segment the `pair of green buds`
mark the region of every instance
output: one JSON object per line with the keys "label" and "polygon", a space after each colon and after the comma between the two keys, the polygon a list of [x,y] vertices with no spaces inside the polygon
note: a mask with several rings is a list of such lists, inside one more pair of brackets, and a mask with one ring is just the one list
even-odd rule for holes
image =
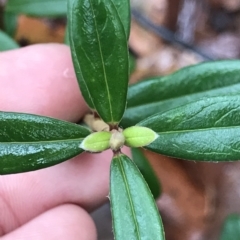
{"label": "pair of green buds", "polygon": [[123,130],[122,129],[116,130],[114,129],[110,131],[102,131],[93,133],[88,136],[84,139],[80,145],[80,148],[84,149],[85,151],[94,152],[101,152],[110,148],[114,151],[112,152],[117,152],[125,145],[129,147],[141,147],[146,146],[153,142],[153,141],[157,139],[158,135],[157,133],[156,133],[152,130],[148,128],[139,126],[132,126],[134,127],[130,127]]}

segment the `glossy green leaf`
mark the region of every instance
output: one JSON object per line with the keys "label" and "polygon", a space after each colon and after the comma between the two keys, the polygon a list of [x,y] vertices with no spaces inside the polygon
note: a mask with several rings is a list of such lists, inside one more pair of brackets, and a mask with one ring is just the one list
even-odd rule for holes
{"label": "glossy green leaf", "polygon": [[17,14],[24,14],[39,17],[48,17],[65,16],[67,12],[67,0],[8,0],[6,6],[6,12],[9,12]]}
{"label": "glossy green leaf", "polygon": [[78,125],[50,118],[40,116],[25,114],[4,112],[0,112],[0,174],[7,174],[31,171],[51,166],[60,163],[73,157],[83,152],[83,150],[79,147],[82,141],[90,132],[90,131]]}
{"label": "glossy green leaf", "polygon": [[190,160],[213,161],[235,161],[240,159],[240,95],[233,95],[231,96],[206,98],[202,100],[196,101],[180,107],[152,116],[147,119],[142,121],[138,125],[150,128],[159,134],[159,137],[152,143],[145,148],[164,155]]}
{"label": "glossy green leaf", "polygon": [[121,126],[126,127],[134,125],[138,122],[156,113],[163,112],[165,111],[205,97],[225,95],[231,93],[236,93],[240,92],[240,60],[223,60],[225,61],[208,62],[184,68],[170,75],[163,77],[159,77],[147,80],[130,86],[128,94],[128,105],[122,121]]}
{"label": "glossy green leaf", "polygon": [[120,0],[122,1],[116,0],[112,0],[117,10],[121,20],[124,27],[126,37],[129,38],[130,30],[130,19],[131,15],[130,8],[130,0]]}
{"label": "glossy green leaf", "polygon": [[16,32],[18,20],[18,15],[13,13],[5,12],[4,13],[4,29],[6,33],[10,36],[14,37],[14,36]]}
{"label": "glossy green leaf", "polygon": [[224,222],[224,223],[223,227],[221,231],[221,235],[220,240],[238,240],[240,236],[240,215],[236,214],[232,214],[228,216]]}
{"label": "glossy green leaf", "polygon": [[[74,31],[78,31],[77,27],[78,23],[77,19],[75,20],[74,20],[76,17],[74,4],[75,0],[68,0],[68,12],[67,16],[68,20],[67,29],[67,33],[65,36],[67,35],[68,39],[69,47],[70,45],[72,57],[75,70],[80,89],[85,100],[89,107],[93,110],[95,110],[95,107],[93,102],[87,85],[81,71],[81,66],[78,61],[78,58],[81,57],[77,52],[76,50],[74,37],[76,37],[76,35]],[[74,18],[72,17],[75,16]],[[72,35],[71,33],[72,30]]]}
{"label": "glossy green leaf", "polygon": [[129,70],[128,59],[128,50],[126,38],[123,26],[117,10],[111,0],[100,0],[96,1],[90,0],[70,0],[68,9],[69,31],[70,43],[73,61],[76,73],[83,96],[90,107],[96,110],[102,119],[107,123],[114,124],[118,123],[121,119],[125,110],[127,90]]}
{"label": "glossy green leaf", "polygon": [[2,31],[0,29],[0,51],[5,51],[18,48],[19,47],[17,43],[10,37]]}
{"label": "glossy green leaf", "polygon": [[161,187],[158,179],[156,175],[147,158],[146,158],[141,150],[137,148],[131,148],[132,158],[135,163],[143,176],[149,187],[155,199],[159,197],[161,191]]}
{"label": "glossy green leaf", "polygon": [[121,240],[125,239],[138,240],[144,239],[149,240],[161,240],[165,239],[164,232],[161,219],[153,197],[146,182],[133,161],[123,154],[118,154],[113,159],[111,164],[110,185],[110,197],[112,213],[114,234],[116,240]]}

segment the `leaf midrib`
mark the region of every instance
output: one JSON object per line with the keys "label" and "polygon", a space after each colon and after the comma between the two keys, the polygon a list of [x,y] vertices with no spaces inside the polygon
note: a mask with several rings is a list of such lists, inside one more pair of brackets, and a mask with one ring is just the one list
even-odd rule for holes
{"label": "leaf midrib", "polygon": [[96,18],[94,14],[94,10],[92,4],[92,0],[89,0],[90,3],[93,16],[94,26],[95,24],[96,33],[98,41],[99,50],[102,64],[103,71],[104,75],[104,79],[105,83],[108,96],[109,107],[111,118],[111,122],[115,122],[114,121],[112,113],[112,107],[110,99],[110,93],[108,84],[107,80],[106,71],[103,59],[102,49],[101,47],[99,33],[97,27]]}
{"label": "leaf midrib", "polygon": [[54,143],[69,142],[79,142],[79,143],[85,138],[75,138],[73,139],[56,140],[52,140],[40,141],[24,142],[13,142],[15,141],[9,142],[1,142],[0,140],[0,145],[3,144],[20,144],[24,145],[27,144],[39,144]]}
{"label": "leaf midrib", "polygon": [[120,170],[122,174],[125,187],[126,187],[128,199],[129,201],[131,210],[133,217],[134,222],[136,227],[137,237],[139,240],[141,239],[140,236],[139,226],[136,218],[136,213],[134,208],[133,203],[131,196],[129,187],[123,165],[121,161],[121,157],[119,155],[120,160],[119,162]]}
{"label": "leaf midrib", "polygon": [[[240,128],[240,126],[231,126],[227,127],[217,127],[213,128],[213,127],[208,128],[204,128],[190,129],[183,130],[169,131],[164,131],[162,132],[156,131],[157,134],[165,134],[180,133],[186,133],[191,132],[202,131],[202,132],[210,130],[218,130],[227,129],[225,130],[229,129]],[[151,127],[148,126],[148,127],[154,131]]]}

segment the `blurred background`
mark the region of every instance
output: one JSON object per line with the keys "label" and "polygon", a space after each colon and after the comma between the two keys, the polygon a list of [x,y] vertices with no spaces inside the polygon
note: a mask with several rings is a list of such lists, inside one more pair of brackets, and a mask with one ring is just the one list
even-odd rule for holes
{"label": "blurred background", "polygon": [[[129,42],[129,47],[133,62],[130,82],[133,83],[149,77],[167,75],[183,67],[205,61],[228,59],[238,59],[240,55],[240,0],[131,0],[132,14],[132,24]],[[161,184],[162,193],[158,199],[157,203],[163,219],[167,240],[219,240],[222,232],[224,221],[229,214],[240,213],[240,163],[200,163],[184,161],[170,158],[145,151],[145,155],[149,160]],[[42,1],[42,8],[38,5],[35,11],[31,12],[31,7],[19,7],[26,0],[0,0],[0,28],[15,40],[19,46],[26,46],[31,44],[55,42],[62,43],[66,40],[66,0],[53,0],[47,9],[46,1]],[[99,234],[99,240],[112,240],[111,217],[108,203],[92,214],[97,226]],[[49,13],[51,7],[55,9],[54,13]],[[234,239],[240,239],[239,235]],[[13,8],[18,3],[18,7]],[[0,49],[2,44],[0,39]]]}

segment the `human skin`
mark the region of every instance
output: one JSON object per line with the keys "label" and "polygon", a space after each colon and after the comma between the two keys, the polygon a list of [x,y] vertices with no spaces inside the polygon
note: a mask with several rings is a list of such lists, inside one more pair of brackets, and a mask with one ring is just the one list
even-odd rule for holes
{"label": "human skin", "polygon": [[[97,239],[95,226],[88,213],[101,205],[106,201],[109,190],[109,170],[112,152],[108,151],[99,154],[92,154],[84,153],[72,159],[58,165],[49,168],[27,173],[0,176],[0,240],[24,240],[28,239],[41,240],[58,240],[62,239],[75,240],[92,240]],[[8,111],[30,113],[52,117],[73,122],[78,121],[88,110],[80,93],[72,64],[69,47],[58,44],[42,44],[0,53],[0,111]]]}

